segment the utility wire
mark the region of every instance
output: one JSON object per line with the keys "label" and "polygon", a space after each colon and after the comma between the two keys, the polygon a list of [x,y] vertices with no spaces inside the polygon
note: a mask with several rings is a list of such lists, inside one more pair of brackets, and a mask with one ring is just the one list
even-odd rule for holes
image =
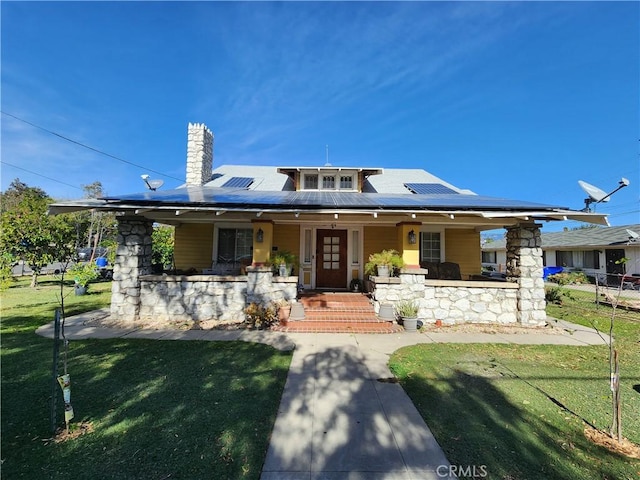
{"label": "utility wire", "polygon": [[146,167],[129,161],[118,157],[72,139],[43,127],[30,122],[7,112],[0,110],[1,113],[22,122],[26,124],[44,131],[50,134],[100,154],[124,163],[158,174],[167,178],[170,178],[181,182],[184,180]]}
{"label": "utility wire", "polygon": [[38,173],[32,171],[12,164],[7,162],[1,159],[0,163],[29,173],[52,181],[58,183],[74,188],[81,190],[83,189],[79,187],[78,186],[69,184]]}

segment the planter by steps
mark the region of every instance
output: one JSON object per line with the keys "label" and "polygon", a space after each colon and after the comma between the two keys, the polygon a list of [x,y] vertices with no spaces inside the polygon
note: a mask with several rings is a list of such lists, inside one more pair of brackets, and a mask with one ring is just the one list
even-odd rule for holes
{"label": "planter by steps", "polygon": [[406,332],[416,332],[417,330],[417,324],[418,320],[417,317],[402,317],[402,324]]}
{"label": "planter by steps", "polygon": [[297,303],[292,303],[291,307],[291,311],[290,320],[294,321],[297,320],[304,320],[305,318],[305,314],[304,307],[302,303],[296,302]]}
{"label": "planter by steps", "polygon": [[389,321],[393,321],[395,319],[395,315],[394,306],[390,304],[381,304],[380,307],[378,315],[380,319]]}

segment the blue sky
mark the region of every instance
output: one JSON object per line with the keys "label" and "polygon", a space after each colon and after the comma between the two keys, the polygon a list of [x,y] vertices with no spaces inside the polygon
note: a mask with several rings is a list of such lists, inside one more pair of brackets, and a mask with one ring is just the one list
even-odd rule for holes
{"label": "blue sky", "polygon": [[[280,2],[6,2],[1,3],[2,39],[2,145],[1,190],[17,177],[59,199],[81,198],[81,186],[100,180],[109,195],[142,191],[141,173],[165,180],[165,188],[177,187],[185,176],[186,136],[188,122],[205,122],[216,136],[214,164],[324,165],[327,145],[331,164],[338,166],[422,168],[456,185],[485,195],[545,203],[581,209],[585,195],[576,182],[583,179],[609,192],[623,176],[632,182],[596,211],[609,214],[612,226],[640,222],[639,92],[640,8],[639,2]],[[102,155],[11,117],[19,118],[131,163]],[[545,231],[578,224],[570,223],[545,225]]]}

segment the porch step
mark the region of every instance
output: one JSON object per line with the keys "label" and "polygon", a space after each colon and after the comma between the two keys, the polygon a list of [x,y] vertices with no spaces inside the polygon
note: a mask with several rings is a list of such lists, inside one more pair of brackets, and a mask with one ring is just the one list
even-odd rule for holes
{"label": "porch step", "polygon": [[286,326],[276,326],[274,330],[285,332],[314,333],[394,333],[403,331],[402,327],[389,321],[378,319],[368,297],[361,293],[333,292],[310,292],[301,295],[299,302],[304,308],[304,319],[295,321],[291,319]]}
{"label": "porch step", "polygon": [[396,333],[404,331],[403,327],[391,322],[384,322],[380,321],[361,323],[329,323],[322,321],[317,321],[306,320],[302,321],[290,321],[287,326],[276,326],[271,329],[281,332],[298,333],[349,333],[372,334],[385,334]]}

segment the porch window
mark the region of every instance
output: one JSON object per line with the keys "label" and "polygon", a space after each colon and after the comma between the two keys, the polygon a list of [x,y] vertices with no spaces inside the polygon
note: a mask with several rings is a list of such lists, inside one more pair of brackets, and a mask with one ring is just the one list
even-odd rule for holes
{"label": "porch window", "polygon": [[359,262],[360,254],[359,243],[360,245],[359,235],[359,231],[355,229],[352,233],[352,258],[351,263],[354,264],[358,264]]}
{"label": "porch window", "polygon": [[441,236],[440,232],[420,232],[420,262],[433,262],[437,263],[441,261]]}
{"label": "porch window", "polygon": [[311,263],[312,239],[312,233],[311,229],[304,229],[304,244],[303,261],[306,265]]}
{"label": "porch window", "polygon": [[245,263],[250,265],[252,258],[253,229],[227,228],[219,228],[217,263],[238,267]]}

